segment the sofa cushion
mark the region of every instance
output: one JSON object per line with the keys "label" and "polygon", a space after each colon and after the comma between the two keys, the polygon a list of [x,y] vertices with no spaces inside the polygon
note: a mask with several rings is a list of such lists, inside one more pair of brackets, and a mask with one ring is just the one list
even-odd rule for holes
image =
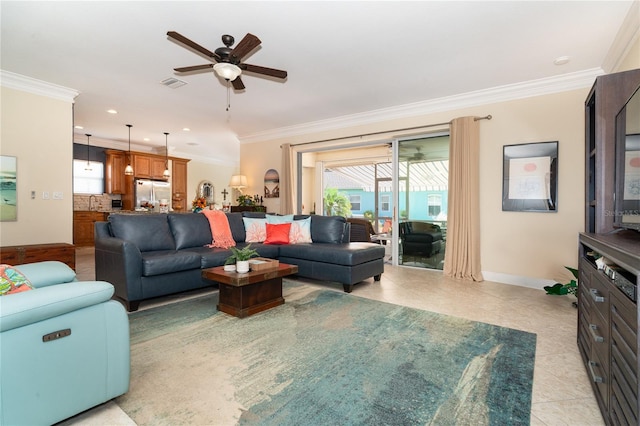
{"label": "sofa cushion", "polygon": [[243,217],[246,235],[245,242],[252,243],[261,242],[265,241],[266,237],[266,218],[251,218]]}
{"label": "sofa cushion", "polygon": [[344,217],[338,216],[327,216],[313,215],[311,218],[311,238],[314,243],[340,243],[343,241],[343,237],[345,230],[346,221]]}
{"label": "sofa cushion", "polygon": [[26,276],[14,267],[10,265],[2,264],[0,267],[0,296],[18,293],[26,291],[32,290],[33,286]]}
{"label": "sofa cushion", "polygon": [[141,252],[161,250],[175,250],[175,244],[169,225],[166,214],[111,214],[108,219],[111,224],[112,231],[115,237],[124,240],[129,241],[138,247]]}
{"label": "sofa cushion", "polygon": [[285,215],[266,214],[267,223],[272,224],[276,224],[291,223],[293,220],[293,214]]}
{"label": "sofa cushion", "polygon": [[153,276],[193,269],[201,268],[201,257],[199,254],[185,250],[181,251],[166,251],[152,251],[142,253],[142,276]]}
{"label": "sofa cushion", "polygon": [[289,244],[289,234],[292,225],[290,221],[289,223],[284,223],[276,224],[266,223],[266,238],[263,244]]}
{"label": "sofa cushion", "polygon": [[190,252],[197,254],[201,259],[201,263],[200,265],[201,269],[216,267],[224,265],[227,258],[232,255],[231,249],[227,249],[212,247],[201,247],[197,248],[192,248],[184,250]]}
{"label": "sofa cushion", "polygon": [[212,243],[212,239],[211,230],[207,218],[202,214],[169,214],[168,217],[169,224],[175,241],[176,249],[179,250],[184,248],[199,247]]}
{"label": "sofa cushion", "polygon": [[312,242],[311,233],[311,219],[312,218],[308,217],[304,219],[293,220],[291,227],[289,236],[289,240],[290,244],[310,243]]}
{"label": "sofa cushion", "polygon": [[307,244],[287,245],[280,246],[280,257],[284,257],[294,259],[301,259],[319,262],[350,266],[357,265],[370,261],[384,258],[385,250],[383,246],[375,243],[348,243],[344,244],[324,243],[314,243]]}
{"label": "sofa cushion", "polygon": [[227,217],[233,237],[237,244],[239,242],[244,242],[246,238],[246,234],[243,220],[243,216],[241,212],[236,212],[232,213],[226,213]]}

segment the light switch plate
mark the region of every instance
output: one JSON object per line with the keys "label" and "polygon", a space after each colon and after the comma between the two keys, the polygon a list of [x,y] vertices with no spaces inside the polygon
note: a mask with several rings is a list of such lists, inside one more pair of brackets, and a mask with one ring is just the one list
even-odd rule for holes
{"label": "light switch plate", "polygon": [[49,198],[49,192],[46,191],[42,193],[42,199],[44,200],[48,200]]}
{"label": "light switch plate", "polygon": [[62,200],[63,198],[63,192],[53,192],[53,199],[56,200]]}

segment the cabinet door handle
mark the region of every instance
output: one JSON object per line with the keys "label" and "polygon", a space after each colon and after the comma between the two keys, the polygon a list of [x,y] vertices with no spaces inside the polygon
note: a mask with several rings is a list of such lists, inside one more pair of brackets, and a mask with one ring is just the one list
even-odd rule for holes
{"label": "cabinet door handle", "polygon": [[589,361],[588,366],[589,364],[589,369],[591,376],[593,382],[598,383],[602,383],[604,382],[602,377],[595,374],[594,367],[597,366],[597,363],[593,361]]}
{"label": "cabinet door handle", "polygon": [[599,295],[597,289],[590,289],[590,294],[592,298],[595,302],[603,302],[605,301],[604,297]]}
{"label": "cabinet door handle", "polygon": [[593,338],[596,342],[600,343],[604,342],[604,338],[596,333],[596,331],[598,327],[594,324],[589,324],[589,329],[591,334]]}

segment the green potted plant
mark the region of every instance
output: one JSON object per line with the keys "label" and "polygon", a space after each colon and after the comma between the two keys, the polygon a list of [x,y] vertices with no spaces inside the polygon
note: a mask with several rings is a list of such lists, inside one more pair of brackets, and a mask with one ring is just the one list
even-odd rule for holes
{"label": "green potted plant", "polygon": [[230,247],[232,254],[225,261],[225,265],[231,265],[235,263],[236,267],[236,271],[239,273],[245,273],[249,271],[249,258],[260,256],[259,255],[256,250],[251,248],[251,244],[248,245],[240,249],[236,247]]}
{"label": "green potted plant", "polygon": [[[556,283],[552,286],[545,286],[544,289],[548,294],[553,295],[564,295],[571,294],[577,297],[578,283],[578,270],[571,267],[565,266],[566,269],[570,271],[575,279],[570,280],[569,282],[564,284],[560,283]],[[574,306],[578,306],[576,302],[573,302]]]}

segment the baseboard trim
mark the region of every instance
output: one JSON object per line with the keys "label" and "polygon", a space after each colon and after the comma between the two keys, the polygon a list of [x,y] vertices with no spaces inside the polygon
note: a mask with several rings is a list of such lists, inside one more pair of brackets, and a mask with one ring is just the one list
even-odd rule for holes
{"label": "baseboard trim", "polygon": [[544,286],[555,285],[555,281],[551,280],[521,276],[503,273],[486,271],[482,271],[483,276],[486,281],[491,281],[505,284],[514,285],[542,290]]}

